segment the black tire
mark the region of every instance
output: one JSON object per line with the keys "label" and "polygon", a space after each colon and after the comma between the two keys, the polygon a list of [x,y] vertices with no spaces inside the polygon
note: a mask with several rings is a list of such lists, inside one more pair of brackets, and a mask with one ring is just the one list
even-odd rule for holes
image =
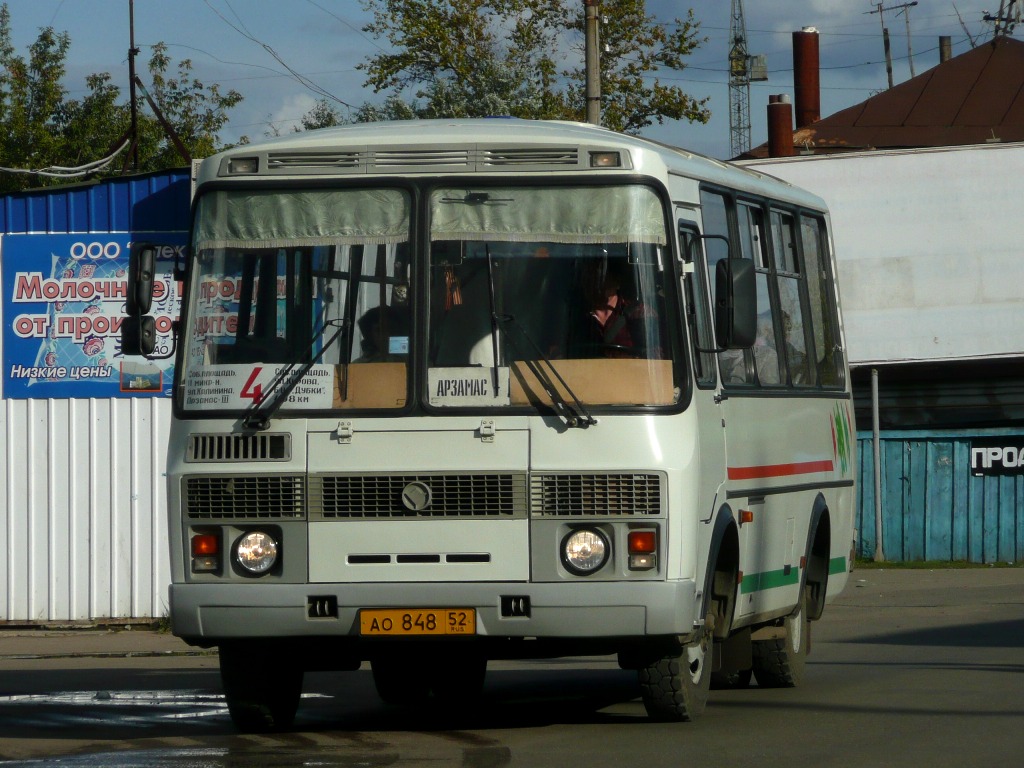
{"label": "black tire", "polygon": [[810,640],[810,628],[807,616],[805,602],[801,601],[798,609],[784,620],[785,637],[769,640],[753,641],[753,673],[760,687],[771,688],[796,687],[803,681]]}
{"label": "black tire", "polygon": [[301,696],[304,672],[302,668],[282,661],[283,654],[275,653],[270,646],[256,643],[221,644],[219,651],[221,680],[230,716],[237,729],[244,733],[258,733],[288,729],[293,723]]}
{"label": "black tire", "polygon": [[709,632],[702,631],[696,639],[677,648],[675,652],[657,659],[637,671],[644,705],[648,715],[652,720],[664,722],[689,722],[699,717],[706,708],[711,677],[712,639]]}
{"label": "black tire", "polygon": [[430,691],[430,676],[424,660],[419,658],[412,660],[397,652],[393,657],[374,658],[371,662],[371,669],[376,690],[381,700],[386,704],[398,706],[414,706],[426,702]]}
{"label": "black tire", "polygon": [[736,670],[729,672],[714,672],[712,673],[710,686],[712,690],[735,690],[747,688],[751,681],[753,672],[752,668],[743,670]]}

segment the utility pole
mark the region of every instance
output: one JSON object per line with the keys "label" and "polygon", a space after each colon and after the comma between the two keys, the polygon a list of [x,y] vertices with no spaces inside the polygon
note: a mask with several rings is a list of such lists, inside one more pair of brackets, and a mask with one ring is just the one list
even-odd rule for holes
{"label": "utility pole", "polygon": [[880,2],[875,4],[875,9],[865,13],[868,15],[879,14],[882,28],[883,44],[885,53],[888,84],[890,89],[894,86],[891,49],[889,38],[889,31],[884,22],[884,12],[895,10],[906,14],[907,35],[908,43],[908,54],[910,61],[911,78],[915,75],[910,44],[910,33],[909,8],[914,7],[918,4],[917,0],[886,7]]}
{"label": "utility pole", "polygon": [[728,59],[729,69],[730,117],[730,156],[734,158],[748,151],[751,143],[750,108],[750,75],[748,50],[742,0],[731,0],[730,46]]}
{"label": "utility pole", "polygon": [[1000,0],[1000,7],[998,13],[994,16],[986,12],[983,18],[985,21],[994,22],[994,28],[993,39],[1012,34],[1015,24],[1020,22],[1021,12],[1019,5],[1015,11],[1016,0]]}
{"label": "utility pole", "polygon": [[130,129],[131,143],[131,149],[130,154],[132,169],[137,170],[139,166],[138,157],[138,120],[136,86],[135,58],[140,51],[135,45],[134,28],[134,0],[129,0],[130,47],[128,54],[128,59],[130,86],[130,111],[131,125]]}
{"label": "utility pole", "polygon": [[601,125],[601,98],[600,65],[598,0],[584,0],[585,10],[585,58],[586,86],[585,90],[586,100],[586,122],[595,125]]}
{"label": "utility pole", "polygon": [[909,15],[909,8],[917,5],[917,0],[913,1],[904,6],[901,12],[905,17],[907,37],[907,45],[910,74],[911,78],[916,76],[913,58],[911,42],[911,31]]}

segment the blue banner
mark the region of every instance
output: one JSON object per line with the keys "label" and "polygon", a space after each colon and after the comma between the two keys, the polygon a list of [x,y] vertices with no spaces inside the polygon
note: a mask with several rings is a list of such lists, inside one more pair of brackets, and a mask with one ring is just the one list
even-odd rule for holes
{"label": "blue banner", "polygon": [[[17,234],[0,237],[0,265],[2,269],[3,391],[4,398],[99,398],[170,395],[174,359],[152,361],[120,354],[120,327],[125,314],[127,272],[131,239],[149,239],[126,233],[91,233],[87,234]],[[156,355],[171,351],[171,323],[180,313],[180,287],[173,279],[174,259],[186,241],[186,232],[160,233],[152,239],[167,245],[158,251],[158,267],[152,314],[156,319],[158,337]]]}

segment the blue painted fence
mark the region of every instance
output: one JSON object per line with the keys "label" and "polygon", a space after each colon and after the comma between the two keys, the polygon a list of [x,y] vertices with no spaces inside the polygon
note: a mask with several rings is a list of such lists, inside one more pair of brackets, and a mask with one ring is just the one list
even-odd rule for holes
{"label": "blue painted fence", "polygon": [[187,230],[190,218],[190,174],[187,168],[66,186],[50,187],[0,197],[0,233],[147,232],[178,231]]}
{"label": "blue painted fence", "polygon": [[[978,563],[1017,562],[1024,558],[1024,476],[972,477],[970,448],[972,440],[993,437],[1021,438],[1021,430],[883,431],[880,442],[883,553],[887,561],[966,561]],[[858,556],[870,559],[874,556],[876,545],[872,433],[858,432],[859,473]]]}

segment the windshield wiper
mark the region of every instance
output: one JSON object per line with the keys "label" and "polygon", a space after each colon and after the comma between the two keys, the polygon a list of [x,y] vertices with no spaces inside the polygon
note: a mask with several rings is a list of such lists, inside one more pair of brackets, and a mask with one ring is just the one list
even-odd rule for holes
{"label": "windshield wiper", "polygon": [[[519,322],[510,314],[502,315],[492,314],[492,322],[503,330],[507,339],[529,369],[536,377],[552,402],[555,411],[565,422],[568,427],[586,428],[599,422],[592,416],[540,347],[529,335]],[[538,359],[532,360],[521,354],[522,350],[504,325],[514,327],[529,344]],[[548,371],[550,372],[568,395],[572,402],[563,397]],[[548,370],[544,369],[545,364]]]}
{"label": "windshield wiper", "polygon": [[485,250],[487,263],[488,277],[489,304],[490,310],[492,331],[491,335],[492,345],[492,373],[494,396],[498,398],[499,390],[499,348],[498,337],[499,321],[496,309],[494,266],[489,244],[485,244]]}
{"label": "windshield wiper", "polygon": [[[344,319],[336,319],[325,322],[318,331],[314,333],[310,343],[301,356],[285,365],[275,376],[267,386],[262,397],[254,401],[243,418],[242,423],[244,427],[261,431],[267,428],[271,419],[301,380],[343,334],[348,326]],[[312,354],[313,349],[328,327],[336,327],[334,333],[315,355]]]}

